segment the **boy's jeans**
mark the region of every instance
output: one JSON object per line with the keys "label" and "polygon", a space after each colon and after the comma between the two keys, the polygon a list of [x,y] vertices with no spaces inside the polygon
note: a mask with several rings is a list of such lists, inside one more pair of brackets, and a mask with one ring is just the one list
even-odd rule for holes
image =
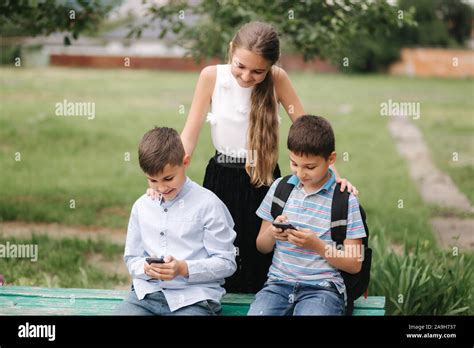
{"label": "boy's jeans", "polygon": [[127,297],[116,309],[114,313],[116,315],[140,315],[144,316],[148,315],[193,315],[197,316],[210,315],[216,315],[221,309],[221,305],[216,302],[208,300],[201,301],[191,305],[180,308],[173,312],[171,312],[165,297],[163,293],[160,291],[148,294],[141,300],[138,299],[134,290],[132,290]]}
{"label": "boy's jeans", "polygon": [[297,282],[293,283],[281,281],[267,281],[263,289],[256,294],[256,298],[250,307],[248,315],[282,316],[293,315],[343,315],[345,311],[345,304],[343,294],[340,294],[335,287],[328,288],[315,285],[310,285]]}

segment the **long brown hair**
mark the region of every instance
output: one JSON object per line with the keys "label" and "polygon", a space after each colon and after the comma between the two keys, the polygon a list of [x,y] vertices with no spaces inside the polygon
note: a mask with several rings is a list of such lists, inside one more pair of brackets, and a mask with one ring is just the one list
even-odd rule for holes
{"label": "long brown hair", "polygon": [[271,66],[264,80],[256,85],[253,90],[251,96],[251,104],[249,126],[247,143],[248,151],[247,159],[245,168],[250,177],[251,183],[258,187],[265,185],[269,186],[273,181],[273,172],[276,166],[278,158],[278,139],[279,125],[277,111],[277,102],[274,90],[274,83],[272,75],[272,67],[278,60],[280,56],[280,44],[278,35],[274,28],[268,24],[260,22],[252,22],[242,26],[233,39],[229,49],[229,61],[235,49],[242,48],[250,51],[262,57],[269,62]]}

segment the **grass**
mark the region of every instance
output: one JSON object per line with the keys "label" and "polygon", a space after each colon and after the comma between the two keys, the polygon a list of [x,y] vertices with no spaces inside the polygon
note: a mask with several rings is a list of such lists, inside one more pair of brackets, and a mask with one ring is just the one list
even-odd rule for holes
{"label": "grass", "polygon": [[108,271],[94,256],[100,255],[100,259],[106,262],[122,262],[123,245],[117,245],[104,241],[80,240],[76,238],[52,239],[45,235],[38,234],[33,236],[30,240],[15,238],[7,238],[0,237],[0,245],[25,245],[37,245],[38,250],[36,263],[29,258],[0,258],[0,271],[9,285],[79,288],[113,288],[119,284],[130,284],[128,277]]}
{"label": "grass", "polygon": [[[0,68],[1,83],[0,122],[0,220],[55,222],[73,225],[97,225],[126,228],[130,209],[134,201],[145,192],[146,182],[138,166],[137,146],[144,132],[156,125],[173,127],[182,130],[191,101],[198,74],[154,71],[44,68],[40,69]],[[388,118],[380,116],[380,104],[389,100],[421,103],[421,118],[413,122],[422,130],[437,165],[448,173],[473,203],[474,195],[472,176],[474,171],[473,126],[473,80],[420,79],[377,75],[323,75],[292,73],[291,78],[307,112],[328,117],[335,128],[338,157],[336,166],[340,174],[358,187],[361,192],[360,200],[367,212],[374,256],[370,294],[387,296],[389,314],[473,314],[473,254],[465,253],[456,258],[438,249],[429,222],[430,215],[444,213],[440,209],[424,204],[408,174],[407,164],[399,157],[387,128]],[[8,238],[10,244],[39,244],[39,262],[14,259],[0,259],[0,273],[4,274],[9,284],[60,287],[110,288],[129,281],[91,261],[94,255],[100,255],[106,260],[115,260],[123,254],[123,247],[104,242],[81,241],[76,239],[53,240],[45,236],[35,236],[32,241]],[[206,163],[214,152],[207,123],[203,128],[188,174],[195,182],[202,183]],[[95,102],[96,116],[93,121],[83,117],[59,117],[55,115],[55,104],[64,101]],[[284,111],[280,110],[282,121],[280,136],[280,166],[284,175],[289,173],[286,140],[290,122]],[[391,251],[390,243],[405,245],[402,256]],[[458,161],[453,161],[453,151],[458,154]],[[179,113],[184,104],[185,114]],[[404,300],[399,302],[400,293]]]}
{"label": "grass", "polygon": [[[51,68],[35,69],[1,68],[2,88],[0,147],[2,174],[0,178],[0,218],[6,220],[46,221],[70,224],[90,224],[117,227],[126,226],[131,204],[144,192],[146,184],[137,162],[137,145],[144,132],[155,125],[168,126],[181,130],[190,105],[197,73],[118,70],[92,70]],[[469,91],[472,81],[428,80],[381,76],[360,76],[292,74],[292,79],[307,112],[326,116],[334,124],[339,158],[336,165],[342,176],[346,177],[360,189],[362,203],[367,210],[369,227],[376,233],[384,228],[389,238],[400,243],[407,234],[411,246],[419,236],[433,244],[434,240],[429,224],[430,208],[424,205],[414,185],[408,177],[407,165],[398,155],[387,129],[387,117],[380,117],[380,103],[389,100],[410,100],[424,98],[421,123],[432,118],[433,109],[449,118],[457,117],[452,112],[451,97],[458,101],[458,108],[468,109],[473,104],[469,99]],[[188,175],[198,183],[202,183],[206,163],[213,152],[208,124],[205,124]],[[55,104],[64,100],[94,102],[96,106],[96,117],[92,120],[82,117],[55,117]],[[284,174],[289,173],[286,145],[286,137],[290,124],[285,112],[280,110],[283,119],[280,140],[280,165]],[[456,138],[449,137],[444,140],[456,146]],[[467,174],[462,180],[464,186],[471,184]],[[446,85],[444,100],[437,98]],[[185,114],[179,113],[181,104],[185,106]],[[21,154],[21,161],[14,161],[17,153]],[[348,113],[341,113],[341,108],[351,109]],[[399,208],[399,200],[403,200],[403,209]],[[467,149],[465,154],[472,157],[472,152]],[[124,159],[130,153],[130,162]]]}

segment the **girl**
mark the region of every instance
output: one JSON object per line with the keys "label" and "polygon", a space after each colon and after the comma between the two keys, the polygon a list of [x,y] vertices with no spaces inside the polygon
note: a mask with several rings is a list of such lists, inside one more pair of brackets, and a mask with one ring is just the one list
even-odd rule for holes
{"label": "girl", "polygon": [[[278,165],[278,138],[279,128],[278,103],[282,104],[292,121],[305,113],[302,105],[285,71],[275,65],[280,56],[280,43],[276,31],[267,23],[253,22],[243,26],[234,37],[230,45],[228,55],[230,64],[210,66],[203,69],[197,83],[190,111],[181,136],[186,153],[192,156],[207,112],[211,105],[211,112],[207,114],[207,120],[210,124],[212,141],[217,153],[210,160],[207,166],[203,186],[212,191],[226,204],[234,220],[237,237],[235,241],[236,251],[237,270],[232,277],[226,279],[225,289],[229,292],[256,293],[261,289],[266,279],[272,259],[272,254],[263,255],[256,250],[256,240],[261,224],[261,219],[255,214],[272,182],[281,175]],[[351,191],[358,192],[344,179],[337,179],[345,189],[346,184]],[[149,190],[148,195],[157,195]]]}

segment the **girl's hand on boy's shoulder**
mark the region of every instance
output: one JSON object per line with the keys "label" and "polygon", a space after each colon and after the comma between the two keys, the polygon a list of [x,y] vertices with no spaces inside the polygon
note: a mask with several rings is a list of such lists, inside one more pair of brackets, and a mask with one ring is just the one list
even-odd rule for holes
{"label": "girl's hand on boy's shoulder", "polygon": [[157,191],[151,188],[148,188],[146,191],[147,196],[151,197],[153,200],[158,199],[159,199],[160,195]]}
{"label": "girl's hand on boy's shoulder", "polygon": [[349,192],[355,195],[356,197],[359,193],[359,192],[356,187],[351,184],[347,179],[343,178],[338,178],[337,177],[336,182],[341,184],[341,192],[343,192],[347,186],[348,193]]}

